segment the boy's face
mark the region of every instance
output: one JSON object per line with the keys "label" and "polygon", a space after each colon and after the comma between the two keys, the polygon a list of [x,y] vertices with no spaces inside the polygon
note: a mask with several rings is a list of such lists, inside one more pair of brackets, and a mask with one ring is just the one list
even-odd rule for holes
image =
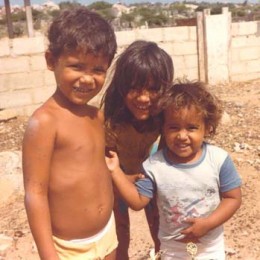
{"label": "boy's face", "polygon": [[74,104],[81,105],[85,104],[99,93],[104,83],[107,70],[109,66],[108,59],[101,56],[95,56],[92,54],[85,54],[78,52],[66,54],[62,54],[59,58],[55,59],[51,54],[52,53],[46,52],[46,58],[47,64],[49,69],[53,71],[55,75],[57,86],[57,90],[67,99]]}
{"label": "boy's face", "polygon": [[168,148],[168,156],[171,161],[175,163],[188,163],[193,162],[199,159],[201,155],[202,151],[201,147],[205,136],[207,132],[203,116],[198,111],[194,106],[182,108],[179,110],[173,110],[172,105],[164,111],[164,120],[163,131],[165,138],[166,144]]}

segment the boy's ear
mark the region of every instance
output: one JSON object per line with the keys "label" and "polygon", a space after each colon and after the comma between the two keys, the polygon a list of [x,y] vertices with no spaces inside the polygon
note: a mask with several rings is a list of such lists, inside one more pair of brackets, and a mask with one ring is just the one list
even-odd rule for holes
{"label": "boy's ear", "polygon": [[51,52],[48,50],[45,52],[45,59],[47,64],[47,68],[52,71],[54,70],[55,63],[55,59]]}

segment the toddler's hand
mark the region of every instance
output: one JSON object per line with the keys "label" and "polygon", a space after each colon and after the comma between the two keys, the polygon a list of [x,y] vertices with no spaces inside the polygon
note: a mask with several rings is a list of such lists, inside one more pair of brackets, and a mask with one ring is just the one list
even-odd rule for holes
{"label": "toddler's hand", "polygon": [[184,221],[191,224],[192,225],[180,232],[185,235],[186,235],[187,238],[191,237],[194,238],[194,237],[198,238],[203,236],[208,233],[210,229],[207,223],[208,221],[205,219],[207,218],[188,218]]}
{"label": "toddler's hand", "polygon": [[129,181],[133,183],[134,183],[140,179],[142,179],[146,177],[141,173],[138,174],[128,175],[126,175],[126,176]]}
{"label": "toddler's hand", "polygon": [[113,173],[114,171],[120,167],[119,164],[119,159],[116,152],[110,150],[109,152],[108,150],[108,154],[105,157],[106,163],[109,170],[109,171]]}

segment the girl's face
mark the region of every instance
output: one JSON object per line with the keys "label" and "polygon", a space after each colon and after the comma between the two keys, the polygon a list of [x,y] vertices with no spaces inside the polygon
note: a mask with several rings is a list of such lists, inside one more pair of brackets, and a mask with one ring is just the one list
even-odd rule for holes
{"label": "girl's face", "polygon": [[189,108],[186,107],[179,110],[174,110],[170,107],[164,111],[164,121],[163,130],[168,150],[168,156],[171,161],[175,163],[190,163],[195,161],[199,159],[201,155],[202,151],[202,145],[204,137],[207,133],[206,127],[203,116],[198,111],[194,105]]}
{"label": "girl's face", "polygon": [[151,115],[152,109],[155,105],[156,102],[158,98],[158,90],[153,87],[145,87],[141,89],[131,89],[128,93],[125,98],[125,103],[127,107],[135,119],[139,121],[147,120]]}

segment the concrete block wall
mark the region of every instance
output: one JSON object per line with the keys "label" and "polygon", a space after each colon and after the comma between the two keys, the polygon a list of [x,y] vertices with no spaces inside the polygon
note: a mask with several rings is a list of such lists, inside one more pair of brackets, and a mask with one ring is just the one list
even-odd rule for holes
{"label": "concrete block wall", "polygon": [[119,53],[127,46],[135,40],[140,40],[144,39],[150,41],[154,41],[172,57],[174,65],[175,71],[174,78],[181,78],[186,77],[190,79],[198,79],[198,62],[197,43],[196,26],[184,27],[158,28],[151,29],[147,29],[118,32],[116,34],[119,47]]}
{"label": "concrete block wall", "polygon": [[260,21],[254,21],[250,22],[246,22],[232,23],[231,30],[231,35],[232,39],[231,44],[231,54],[230,73],[230,77],[231,81],[242,81],[251,80],[255,79],[260,78]]}
{"label": "concrete block wall", "polygon": [[55,88],[55,81],[52,72],[47,70],[44,54],[47,44],[46,38],[42,36],[31,38],[23,38],[7,39],[7,38],[0,40],[0,119],[3,119],[18,115],[29,115],[44,101],[52,94]]}
{"label": "concrete block wall", "polygon": [[[34,38],[17,38],[12,40],[6,39],[0,40],[0,120],[13,115],[29,115],[49,97],[55,91],[55,82],[53,74],[47,69],[44,56],[44,53],[47,47],[47,39],[43,36],[39,36]],[[116,34],[118,45],[118,55],[131,43],[135,40],[142,39],[158,42],[156,43],[171,55],[173,59],[175,67],[175,77],[186,77],[190,79],[198,79],[198,73],[196,39],[196,27],[186,27],[176,28],[165,28],[147,29],[117,32]],[[97,105],[101,98],[103,91],[91,103]],[[112,76],[108,74],[108,78]]]}
{"label": "concrete block wall", "polygon": [[[0,120],[18,115],[29,115],[49,97],[55,91],[55,82],[53,74],[47,69],[44,57],[44,53],[47,46],[47,40],[43,35],[32,38],[0,39]],[[131,43],[135,40],[142,39],[154,41],[162,48],[169,53],[173,60],[175,69],[175,78],[187,78],[191,80],[199,79],[197,36],[197,28],[194,26],[186,26],[184,27],[161,28],[147,29],[140,29],[116,32],[119,54]],[[257,22],[245,22],[232,24],[231,34],[231,55],[229,67],[229,79],[232,81],[242,81],[260,78],[260,24]],[[97,104],[100,100],[103,91],[92,103]],[[111,76],[108,73],[108,81]]]}

